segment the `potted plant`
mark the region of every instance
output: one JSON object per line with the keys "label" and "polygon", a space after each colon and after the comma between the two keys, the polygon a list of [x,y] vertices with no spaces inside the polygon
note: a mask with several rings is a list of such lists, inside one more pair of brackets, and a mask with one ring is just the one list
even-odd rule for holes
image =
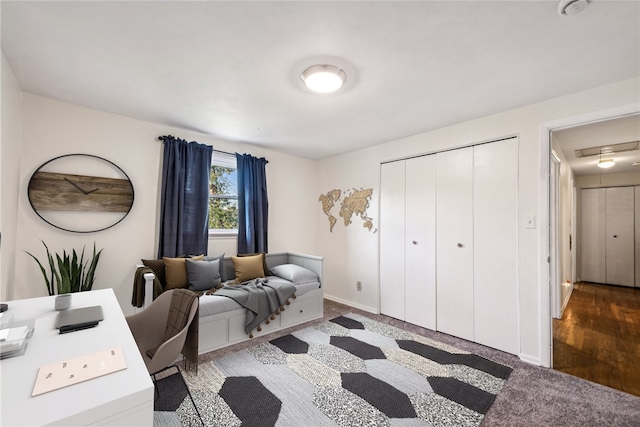
{"label": "potted plant", "polygon": [[33,255],[25,250],[25,252],[35,260],[41,269],[49,295],[62,294],[85,291],[90,291],[95,280],[95,271],[103,248],[96,253],[96,247],[94,241],[93,254],[91,258],[84,259],[84,246],[79,259],[74,248],[71,254],[67,254],[64,250],[62,256],[55,252],[55,261],[44,241],[42,242],[46,250],[48,263],[50,270],[50,278],[41,262]]}

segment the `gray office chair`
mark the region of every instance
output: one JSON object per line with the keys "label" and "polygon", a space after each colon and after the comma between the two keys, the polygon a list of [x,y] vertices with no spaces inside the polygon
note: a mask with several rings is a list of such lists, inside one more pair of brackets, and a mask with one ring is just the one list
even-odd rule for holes
{"label": "gray office chair", "polygon": [[[141,312],[127,317],[127,321],[149,373],[153,377],[155,392],[159,394],[156,382],[156,374],[175,367],[182,378],[181,370],[174,362],[181,353],[185,343],[190,324],[195,319],[199,303],[197,295],[191,291],[184,289],[174,289],[162,293],[151,305]],[[186,383],[182,380],[201,422],[200,414]]]}

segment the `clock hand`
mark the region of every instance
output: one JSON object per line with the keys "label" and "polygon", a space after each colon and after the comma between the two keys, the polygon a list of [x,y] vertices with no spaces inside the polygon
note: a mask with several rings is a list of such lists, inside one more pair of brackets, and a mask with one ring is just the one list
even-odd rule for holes
{"label": "clock hand", "polygon": [[93,189],[89,191],[85,192],[86,195],[87,193],[87,195],[94,192],[99,190],[99,188],[94,188],[96,189]]}
{"label": "clock hand", "polygon": [[79,190],[84,194],[88,194],[87,192],[75,183],[66,177],[64,177],[64,179],[75,187]]}

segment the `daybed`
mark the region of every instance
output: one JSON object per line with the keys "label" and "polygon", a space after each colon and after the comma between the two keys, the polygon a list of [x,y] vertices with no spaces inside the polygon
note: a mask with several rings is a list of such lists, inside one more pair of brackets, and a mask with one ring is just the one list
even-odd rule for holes
{"label": "daybed", "polygon": [[[323,257],[292,253],[270,253],[265,256],[266,267],[270,270],[277,266],[283,266],[290,264],[301,267],[314,273],[312,281],[307,278],[296,284],[295,279],[287,276],[296,288],[295,298],[289,299],[290,305],[283,305],[284,309],[277,315],[269,317],[269,324],[263,323],[251,332],[253,337],[263,335],[319,318],[323,317],[323,290],[321,286],[323,275]],[[225,296],[219,296],[214,294],[210,295],[205,294],[199,297],[199,326],[198,353],[201,354],[250,339],[249,334],[245,331],[246,309],[232,299]],[[143,308],[149,306],[153,300],[155,275],[149,272],[143,274],[144,280],[144,297]],[[223,283],[234,280],[236,272],[231,258],[227,257],[220,260],[220,274]],[[276,282],[286,280],[281,277],[267,275],[266,280]]]}

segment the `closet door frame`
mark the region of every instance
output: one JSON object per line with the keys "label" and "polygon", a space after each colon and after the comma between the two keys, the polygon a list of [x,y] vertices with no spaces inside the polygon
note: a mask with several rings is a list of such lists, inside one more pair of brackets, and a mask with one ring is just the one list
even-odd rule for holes
{"label": "closet door frame", "polygon": [[581,189],[581,236],[580,240],[581,254],[581,280],[594,283],[632,287],[635,285],[635,268],[634,243],[637,226],[634,233],[634,186],[629,186],[585,188]]}
{"label": "closet door frame", "polygon": [[[381,201],[380,208],[381,226],[380,249],[380,312],[408,322],[475,341],[475,312],[474,267],[475,263],[487,261],[481,257],[474,257],[474,151],[485,145],[499,142],[510,144],[515,151],[496,163],[508,162],[513,173],[509,177],[509,195],[506,199],[513,205],[513,215],[509,214],[509,250],[503,251],[509,263],[506,282],[511,286],[504,295],[489,283],[487,290],[493,294],[488,298],[497,313],[482,312],[480,322],[498,329],[504,321],[513,322],[506,339],[496,339],[489,334],[484,334],[483,343],[515,354],[519,353],[520,339],[519,318],[518,234],[518,136],[505,138],[408,158],[381,163]],[[407,289],[408,281],[413,280],[408,272],[409,266],[414,263],[409,254],[414,246],[410,223],[414,220],[405,211],[409,204],[409,181],[431,179],[429,174],[423,174],[428,167],[423,167],[422,173],[408,171],[408,163],[423,158],[435,158],[435,180],[434,184],[436,217],[440,217],[442,221],[433,219],[436,232],[434,236],[427,236],[429,245],[433,245],[436,261],[431,272],[427,267],[427,274],[437,275],[438,281],[434,278],[436,314],[435,327],[412,318],[410,305],[416,306],[412,313],[417,315],[420,304],[415,302],[422,293],[429,296],[433,293],[428,287],[414,292]],[[463,176],[462,187],[466,188],[466,196],[452,203],[467,203],[449,211],[467,216],[466,235],[453,236],[455,250],[452,254],[454,260],[458,255],[467,256],[466,268],[460,268],[460,263],[454,261],[456,268],[449,269],[450,279],[439,264],[445,257],[442,251],[452,245],[440,245],[445,230],[460,230],[459,224],[446,222],[453,216],[437,209],[444,207],[437,199],[447,185],[455,181],[455,176]],[[396,295],[393,303],[386,300],[389,289],[388,283],[403,283],[402,296],[405,300],[404,304],[400,304]],[[405,207],[404,216],[398,209],[394,209],[383,202],[390,191],[395,193],[396,206]],[[396,236],[387,236],[392,226],[385,226],[385,219],[391,216],[402,219],[393,227]],[[405,271],[397,271],[400,265],[393,253],[404,253]],[[454,157],[447,165],[438,162],[438,158]],[[405,239],[404,251],[399,250],[398,236]],[[393,260],[395,274],[386,265],[390,256]],[[390,170],[398,168],[392,181],[388,179]],[[460,162],[460,153],[466,153],[467,161]],[[432,306],[427,297],[424,309],[428,310]],[[491,231],[484,235],[484,241],[490,241]],[[488,204],[484,209],[486,216],[492,208]],[[497,185],[499,181],[489,179],[484,181]],[[394,241],[395,250],[391,249],[388,239]],[[452,194],[457,194],[461,188],[455,188]],[[404,235],[398,223],[404,225]],[[486,297],[481,303],[489,304]],[[396,312],[388,306],[398,307]],[[485,195],[492,193],[484,191]],[[438,180],[442,183],[441,189]]]}

